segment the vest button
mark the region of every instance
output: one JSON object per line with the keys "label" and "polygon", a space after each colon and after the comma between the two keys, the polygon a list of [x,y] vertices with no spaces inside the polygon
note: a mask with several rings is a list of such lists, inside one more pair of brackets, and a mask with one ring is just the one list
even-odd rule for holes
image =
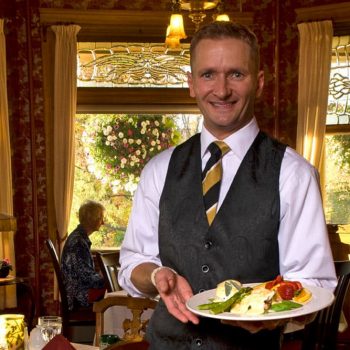
{"label": "vest button", "polygon": [[194,340],[196,341],[195,342],[198,347],[201,347],[203,343],[202,340],[203,339],[198,338]]}
{"label": "vest button", "polygon": [[199,293],[201,293],[205,291],[205,289],[199,289]]}
{"label": "vest button", "polygon": [[204,245],[204,246],[206,249],[210,249],[212,245],[212,242],[210,241],[206,241]]}
{"label": "vest button", "polygon": [[209,266],[207,265],[202,265],[202,272],[205,273],[209,272]]}

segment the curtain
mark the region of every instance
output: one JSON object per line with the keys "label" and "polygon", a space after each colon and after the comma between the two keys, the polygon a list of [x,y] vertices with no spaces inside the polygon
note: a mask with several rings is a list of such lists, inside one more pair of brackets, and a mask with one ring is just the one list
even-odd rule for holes
{"label": "curtain", "polygon": [[55,57],[54,80],[54,171],[53,177],[55,210],[57,227],[57,237],[60,243],[64,241],[67,235],[72,200],[74,177],[75,153],[75,122],[77,91],[77,41],[76,37],[81,27],[75,25],[64,25],[60,26],[52,26],[55,36]]}
{"label": "curtain", "polygon": [[[8,114],[7,89],[6,58],[6,53],[4,29],[4,20],[0,18],[0,177],[1,181],[0,202],[0,212],[4,214],[13,215],[13,204],[12,181],[11,156],[9,125]],[[13,270],[10,274],[15,275],[15,264],[14,241],[14,232],[0,232],[0,259],[8,258],[13,266]],[[7,307],[16,307],[16,291],[15,286],[0,287],[0,309]]]}
{"label": "curtain", "polygon": [[320,22],[300,23],[298,26],[300,36],[299,57],[299,73],[298,96],[298,117],[296,150],[308,160],[321,172],[322,154],[326,125],[329,79],[331,62],[333,29],[331,21],[322,21]]}

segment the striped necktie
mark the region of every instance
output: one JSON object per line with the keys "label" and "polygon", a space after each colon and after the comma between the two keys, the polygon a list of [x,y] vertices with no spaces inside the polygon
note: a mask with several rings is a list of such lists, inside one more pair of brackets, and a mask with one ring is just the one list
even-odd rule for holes
{"label": "striped necktie", "polygon": [[210,150],[211,155],[208,161],[202,174],[202,183],[204,203],[205,208],[209,224],[210,226],[216,214],[221,182],[222,176],[222,158],[230,149],[226,143],[222,141],[214,141],[208,147],[209,152]]}

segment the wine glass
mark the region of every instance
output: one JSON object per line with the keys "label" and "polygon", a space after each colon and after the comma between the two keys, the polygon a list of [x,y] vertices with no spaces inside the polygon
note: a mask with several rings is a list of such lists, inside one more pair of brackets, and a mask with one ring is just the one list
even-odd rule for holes
{"label": "wine glass", "polygon": [[42,316],[38,318],[38,325],[39,327],[44,341],[47,343],[57,334],[61,334],[62,328],[62,318],[58,316]]}

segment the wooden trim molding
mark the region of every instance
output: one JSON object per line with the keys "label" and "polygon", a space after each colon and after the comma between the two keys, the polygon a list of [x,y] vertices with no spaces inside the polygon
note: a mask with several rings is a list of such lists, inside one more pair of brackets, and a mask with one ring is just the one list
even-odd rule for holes
{"label": "wooden trim molding", "polygon": [[[45,34],[47,27],[56,24],[76,24],[82,27],[78,34],[78,41],[118,41],[149,42],[164,42],[166,29],[170,19],[171,11],[158,11],[102,10],[82,10],[66,9],[40,8],[40,21]],[[232,12],[228,14],[238,22],[250,26],[253,24],[253,12]],[[185,27],[188,38],[183,42],[189,42],[195,30],[194,24],[188,16],[184,16]],[[212,17],[209,13],[208,18]]]}
{"label": "wooden trim molding", "polygon": [[190,97],[188,88],[181,89],[175,88],[155,88],[151,89],[139,88],[78,88],[77,103],[78,108],[77,113],[173,113],[177,112],[186,113],[200,113],[195,100]]}
{"label": "wooden trim molding", "polygon": [[334,135],[338,134],[342,134],[347,133],[345,134],[350,134],[350,125],[346,125],[342,124],[343,125],[327,125],[326,128],[326,134]]}
{"label": "wooden trim molding", "polygon": [[338,35],[345,35],[350,33],[350,2],[345,2],[341,3],[336,3],[334,4],[317,6],[302,8],[295,9],[297,16],[297,23],[304,22],[326,20],[332,20],[335,34]]}

